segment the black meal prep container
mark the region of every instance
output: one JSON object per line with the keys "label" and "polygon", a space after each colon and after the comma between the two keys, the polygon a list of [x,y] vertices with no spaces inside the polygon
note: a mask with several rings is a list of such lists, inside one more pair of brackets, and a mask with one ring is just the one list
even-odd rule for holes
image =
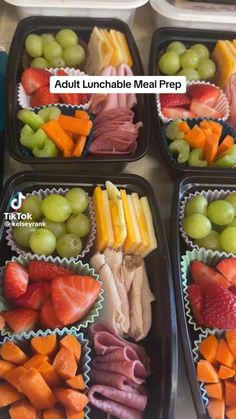
{"label": "black meal prep container", "polygon": [[149,102],[146,95],[137,95],[137,104],[134,109],[135,115],[134,122],[143,121],[143,126],[139,132],[137,149],[134,154],[110,156],[89,156],[77,158],[37,158],[24,156],[21,150],[19,140],[19,126],[16,116],[19,109],[20,109],[17,98],[17,89],[23,69],[22,64],[22,58],[24,50],[24,42],[26,37],[31,33],[35,33],[39,34],[47,32],[56,32],[63,28],[70,28],[76,31],[79,37],[87,43],[94,26],[114,29],[124,33],[127,40],[134,64],[132,69],[135,75],[143,75],[144,71],[139,53],[133,36],[127,24],[117,19],[109,18],[51,17],[44,17],[36,16],[23,19],[19,24],[14,35],[9,54],[9,60],[7,70],[7,96],[6,107],[7,111],[6,122],[6,134],[8,149],[11,156],[16,160],[24,164],[32,165],[34,169],[41,170],[56,171],[67,170],[79,172],[77,170],[89,171],[92,169],[104,173],[121,170],[129,163],[137,160],[143,157],[147,150],[149,139],[149,111],[148,113]]}
{"label": "black meal prep container", "polygon": [[192,326],[188,324],[185,313],[181,273],[181,257],[185,254],[187,250],[191,250],[186,244],[181,235],[179,227],[180,213],[180,203],[185,196],[198,191],[218,189],[236,190],[236,178],[233,176],[224,176],[208,174],[208,176],[202,173],[197,175],[185,176],[179,179],[174,188],[172,204],[172,218],[171,222],[172,234],[172,241],[171,250],[175,292],[178,323],[180,329],[182,345],[189,382],[196,411],[198,419],[204,419],[209,418],[202,400],[200,389],[200,384],[197,379],[192,350],[194,340],[197,340],[200,332],[194,331]]}
{"label": "black meal prep container", "polygon": [[[28,193],[38,188],[69,187],[80,186],[91,194],[96,185],[103,185],[108,178],[119,187],[125,188],[131,192],[135,192],[148,197],[152,213],[155,230],[158,242],[158,248],[151,253],[146,259],[146,267],[151,287],[156,299],[153,307],[152,326],[148,336],[143,342],[151,361],[152,374],[148,381],[148,405],[142,419],[174,419],[177,393],[177,375],[178,361],[177,332],[174,293],[168,249],[159,211],[151,185],[146,180],[139,176],[126,174],[110,176],[86,174],[82,175],[70,174],[54,174],[29,171],[20,173],[10,178],[5,185],[0,197],[0,216],[2,221],[0,229],[0,266],[4,265],[5,261],[10,259],[13,255],[5,240],[4,213],[11,211],[10,200],[17,192]],[[91,415],[91,419],[105,419],[107,416],[95,410]],[[89,256],[82,260],[88,262]]]}
{"label": "black meal prep container", "polygon": [[[221,39],[236,39],[236,33],[232,32],[200,29],[194,30],[193,29],[165,27],[156,30],[153,34],[149,60],[149,75],[157,75],[157,65],[159,57],[164,51],[169,43],[176,41],[180,41],[189,46],[198,43],[202,43],[208,47],[210,51],[214,48],[216,42]],[[179,164],[169,153],[167,145],[167,139],[164,140],[163,135],[161,135],[161,130],[163,123],[159,117],[156,102],[156,95],[152,94],[151,97],[152,117],[151,122],[151,129],[156,135],[156,140],[160,147],[164,159],[171,176],[174,179],[184,175],[199,174],[204,173],[207,175],[211,175],[212,173],[216,173],[220,175],[228,175],[232,174],[232,168],[208,168],[188,167],[187,165]]]}

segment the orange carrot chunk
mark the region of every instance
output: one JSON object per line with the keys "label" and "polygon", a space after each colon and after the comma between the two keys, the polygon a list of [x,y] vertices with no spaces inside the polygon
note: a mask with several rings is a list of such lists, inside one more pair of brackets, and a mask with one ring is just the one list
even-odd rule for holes
{"label": "orange carrot chunk", "polygon": [[225,417],[225,405],[224,400],[219,400],[214,399],[210,400],[208,405],[207,408],[208,413],[210,418],[213,419],[224,419]]}
{"label": "orange carrot chunk", "polygon": [[190,128],[187,122],[185,121],[181,121],[178,125],[178,129],[186,134],[190,131]]}
{"label": "orange carrot chunk", "polygon": [[78,364],[79,360],[80,362],[81,354],[81,345],[74,335],[68,335],[64,337],[60,342],[61,347],[67,348],[69,350],[73,353]]}
{"label": "orange carrot chunk", "polygon": [[75,410],[70,409],[66,409],[66,418],[69,419],[84,419],[84,411],[81,411],[79,412]]}
{"label": "orange carrot chunk", "polygon": [[4,376],[4,380],[5,380],[14,387],[20,392],[22,391],[22,385],[21,387],[20,377],[24,375],[26,371],[26,369],[22,366],[20,366],[10,371]]}
{"label": "orange carrot chunk", "polygon": [[38,354],[36,355],[35,355],[25,363],[24,362],[24,367],[28,369],[33,368],[39,369],[37,368],[43,363],[48,360],[48,356],[43,354]]}
{"label": "orange carrot chunk", "polygon": [[85,385],[84,380],[82,374],[81,374],[67,380],[66,383],[72,388],[76,390],[83,390],[85,389]]}
{"label": "orange carrot chunk", "polygon": [[235,373],[235,370],[230,368],[223,365],[221,365],[218,372],[218,377],[223,380],[234,377]]}
{"label": "orange carrot chunk", "polygon": [[58,119],[57,120],[63,129],[64,130],[70,131],[70,132],[83,135],[88,136],[91,130],[92,126],[92,121],[85,119],[80,119],[65,115],[60,115]]}
{"label": "orange carrot chunk", "polygon": [[0,383],[0,408],[7,406],[15,402],[24,398],[24,395],[23,394],[18,392],[14,387],[7,383]]}
{"label": "orange carrot chunk", "polygon": [[209,398],[212,398],[221,400],[223,397],[223,386],[222,382],[218,382],[220,383],[207,384],[205,385],[205,389],[207,394]]}
{"label": "orange carrot chunk", "polygon": [[43,419],[65,419],[65,414],[64,410],[60,407],[54,407],[53,409],[45,410],[43,413]]}
{"label": "orange carrot chunk", "polygon": [[216,355],[216,359],[219,363],[231,368],[234,362],[234,358],[229,348],[225,339],[220,339],[219,341],[217,350]]}
{"label": "orange carrot chunk", "polygon": [[226,333],[226,337],[227,343],[234,357],[235,361],[236,361],[236,330],[227,330]]}
{"label": "orange carrot chunk", "polygon": [[218,376],[216,371],[210,362],[206,360],[201,360],[198,362],[197,369],[197,375],[198,381],[201,381],[207,383],[215,383],[219,382]]}
{"label": "orange carrot chunk", "polygon": [[230,149],[234,144],[234,140],[232,136],[228,135],[227,135],[220,144],[218,148],[217,154],[217,158],[218,157],[222,154]]}
{"label": "orange carrot chunk", "polygon": [[62,385],[62,382],[54,367],[49,363],[47,362],[45,362],[39,366],[38,371],[42,376],[45,381],[50,388],[53,388]]}
{"label": "orange carrot chunk", "polygon": [[32,348],[35,353],[40,354],[47,355],[49,356],[53,354],[56,349],[57,344],[57,340],[56,335],[48,335],[50,336],[46,336],[36,337],[32,338],[31,343]]}
{"label": "orange carrot chunk", "polygon": [[82,154],[85,147],[86,142],[87,138],[86,136],[82,135],[78,135],[76,142],[76,144],[73,153],[73,157],[81,157]]}
{"label": "orange carrot chunk", "polygon": [[207,136],[213,133],[212,131],[212,127],[210,125],[208,120],[204,120],[200,122],[199,125],[201,129],[202,129],[206,136]]}
{"label": "orange carrot chunk", "polygon": [[3,378],[5,374],[16,367],[15,365],[9,362],[2,360],[0,360],[0,378]]}
{"label": "orange carrot chunk", "polygon": [[203,158],[208,161],[209,164],[212,164],[214,161],[217,154],[218,148],[219,139],[217,135],[215,134],[211,134],[206,137],[206,139],[205,144],[203,152]]}
{"label": "orange carrot chunk", "polygon": [[22,350],[16,345],[12,342],[10,341],[6,341],[1,347],[1,357],[5,360],[14,364],[19,365],[24,364],[28,359],[28,358]]}
{"label": "orange carrot chunk", "polygon": [[200,343],[199,347],[199,351],[203,357],[211,363],[215,363],[216,361],[216,353],[218,345],[218,341],[216,337],[212,335],[210,335]]}
{"label": "orange carrot chunk", "polygon": [[227,409],[226,410],[226,417],[229,419],[235,419],[236,417],[236,407],[232,407]]}
{"label": "orange carrot chunk", "polygon": [[205,145],[206,137],[206,136],[202,129],[196,124],[185,136],[185,139],[188,143],[191,148],[199,148],[203,149]]}
{"label": "orange carrot chunk", "polygon": [[9,410],[9,414],[11,419],[37,419],[36,409],[26,400],[22,400],[12,404],[12,405]]}
{"label": "orange carrot chunk", "polygon": [[28,398],[36,409],[49,409],[53,407],[56,402],[56,400],[51,390],[39,372],[35,369],[26,370],[24,375],[20,377],[20,381],[22,386],[22,391]]}
{"label": "orange carrot chunk", "polygon": [[236,383],[229,381],[225,381],[225,398],[226,406],[236,406]]}
{"label": "orange carrot chunk", "polygon": [[212,132],[212,133],[217,135],[219,140],[220,140],[222,134],[223,126],[223,125],[218,122],[210,120],[208,121],[210,128],[211,126]]}
{"label": "orange carrot chunk", "polygon": [[66,380],[75,376],[76,374],[77,369],[77,365],[76,360],[74,355],[69,349],[65,348],[61,348],[59,352],[57,354],[54,360],[53,365],[56,371],[60,377]]}
{"label": "orange carrot chunk", "polygon": [[67,408],[78,411],[82,411],[88,403],[89,401],[86,395],[75,390],[69,389],[59,388],[54,390],[54,392],[57,398],[62,405]]}
{"label": "orange carrot chunk", "polygon": [[65,131],[62,127],[58,122],[59,118],[57,120],[53,120],[49,121],[42,126],[42,128],[47,135],[56,145],[62,152],[66,151],[71,152],[73,152],[74,147],[74,143],[72,139],[67,135]]}
{"label": "orange carrot chunk", "polygon": [[89,113],[83,110],[76,110],[75,113],[75,118],[82,119],[84,119],[89,120],[90,118],[89,114],[87,114]]}

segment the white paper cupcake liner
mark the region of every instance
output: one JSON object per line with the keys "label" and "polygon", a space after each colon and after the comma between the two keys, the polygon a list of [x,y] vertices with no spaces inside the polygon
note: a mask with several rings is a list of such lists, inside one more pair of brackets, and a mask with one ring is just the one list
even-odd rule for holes
{"label": "white paper cupcake liner", "polygon": [[[223,91],[217,86],[216,87],[213,83],[202,81],[187,81],[187,87],[194,84],[206,84],[211,85],[215,87],[220,90],[221,94],[218,99],[216,106],[213,108],[215,109],[223,114],[224,116],[218,120],[227,121],[230,115],[230,105],[227,97]],[[158,114],[161,120],[165,123],[170,121],[174,119],[168,118],[163,115],[161,108],[160,96],[158,93],[156,96],[156,101]],[[190,118],[181,118],[181,120],[185,120]],[[193,118],[198,118],[199,116],[198,115]]]}
{"label": "white paper cupcake liner", "polygon": [[[92,200],[93,199],[89,198],[89,204],[88,208],[85,212],[88,216],[90,220],[90,226],[91,224],[90,232],[87,238],[81,240],[86,243],[82,251],[76,258],[68,258],[57,256],[51,255],[47,256],[43,255],[37,255],[28,250],[23,249],[18,246],[13,236],[13,229],[11,225],[6,231],[6,238],[7,244],[11,249],[14,252],[18,254],[22,254],[28,257],[34,257],[39,260],[43,259],[49,261],[61,263],[62,262],[69,262],[77,260],[84,258],[87,253],[89,252],[92,247],[95,240],[96,234],[96,223]],[[42,199],[49,195],[54,194],[59,194],[64,196],[69,189],[69,188],[64,189],[60,188],[59,189],[53,188],[51,189],[48,188],[44,189],[40,189],[37,191],[33,191],[26,194],[26,196],[31,195],[40,196]]]}
{"label": "white paper cupcake liner", "polygon": [[[30,104],[30,96],[27,95],[23,86],[20,82],[18,85],[17,94],[18,104],[19,102],[20,107],[29,109],[33,110],[39,108],[32,108]],[[45,69],[48,71],[52,73],[52,75],[56,75],[57,71],[59,70],[63,70],[70,76],[84,76],[85,74],[86,73],[77,69],[71,68],[65,67],[67,68],[51,68]],[[90,100],[87,104],[83,105],[73,105],[61,103],[57,103],[48,105],[48,106],[52,105],[55,106],[60,105],[77,107],[79,106],[84,109],[88,109],[91,101]]]}
{"label": "white paper cupcake liner", "polygon": [[[226,196],[231,193],[236,191],[232,190],[214,189],[216,190],[211,190],[192,193],[184,197],[180,204],[179,226],[181,235],[189,248],[192,249],[196,249],[198,250],[203,249],[207,250],[206,249],[201,247],[201,248],[196,244],[193,241],[185,232],[183,226],[183,222],[185,215],[185,207],[188,200],[196,196],[201,196],[205,197],[208,201],[210,203],[216,200],[221,199],[225,199]],[[223,252],[216,252],[221,256],[227,257],[231,256],[235,256],[235,254],[222,251]]]}
{"label": "white paper cupcake liner", "polygon": [[[84,318],[79,321],[75,322],[71,325],[61,328],[63,329],[55,328],[54,330],[48,329],[44,330],[38,329],[38,331],[34,331],[22,332],[18,334],[15,333],[7,327],[0,331],[0,336],[10,336],[18,338],[27,337],[27,338],[32,337],[39,334],[45,334],[55,332],[60,334],[65,332],[68,333],[74,333],[86,328],[95,321],[95,320],[99,315],[103,305],[104,300],[103,295],[103,289],[101,288],[100,294],[91,309]],[[84,264],[80,261],[72,261],[68,262],[64,261],[59,263],[56,261],[54,263],[72,270],[75,274],[80,275],[90,276],[100,283],[102,287],[102,282],[100,281],[99,276],[94,269],[95,268],[90,267],[88,263]],[[8,310],[13,308],[5,299],[3,296],[2,290],[3,274],[4,276],[5,267],[8,262],[7,260],[4,267],[0,267],[0,312]],[[41,260],[46,261],[46,258],[43,257],[39,258],[35,255],[32,257],[21,255],[17,257],[13,256],[11,261],[19,263],[24,266],[27,266],[29,261],[33,259]]]}

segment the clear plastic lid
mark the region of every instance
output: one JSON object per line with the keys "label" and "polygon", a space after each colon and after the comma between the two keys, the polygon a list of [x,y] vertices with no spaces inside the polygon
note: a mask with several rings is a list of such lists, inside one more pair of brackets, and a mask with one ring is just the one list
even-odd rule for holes
{"label": "clear plastic lid", "polygon": [[44,7],[51,8],[49,7],[69,8],[73,8],[80,9],[78,8],[99,9],[133,9],[141,6],[147,3],[149,0],[121,0],[117,1],[111,0],[49,0],[51,1],[45,0],[31,0],[31,3],[27,0],[5,0],[10,4],[20,7]]}

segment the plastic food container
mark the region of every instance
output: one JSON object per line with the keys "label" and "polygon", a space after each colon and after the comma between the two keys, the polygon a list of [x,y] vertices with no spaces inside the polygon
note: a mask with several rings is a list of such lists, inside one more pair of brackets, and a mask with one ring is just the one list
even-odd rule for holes
{"label": "plastic food container", "polygon": [[134,109],[135,116],[133,122],[142,121],[144,126],[139,130],[138,143],[135,153],[126,155],[106,156],[89,156],[77,158],[36,158],[23,155],[19,142],[18,123],[16,117],[19,107],[17,96],[17,87],[20,80],[23,69],[22,64],[22,57],[24,50],[24,41],[28,34],[35,33],[55,32],[63,28],[70,28],[76,31],[81,39],[88,42],[92,30],[94,26],[116,29],[124,33],[126,37],[133,60],[133,72],[137,75],[143,75],[144,72],[140,56],[133,36],[128,26],[123,22],[116,19],[112,19],[60,17],[31,17],[25,19],[19,23],[14,36],[9,54],[9,59],[7,71],[7,100],[6,135],[9,152],[12,157],[22,163],[31,165],[38,170],[61,171],[63,166],[64,170],[77,171],[81,169],[89,171],[96,166],[96,171],[104,171],[104,166],[106,171],[117,171],[123,169],[127,163],[138,160],[146,153],[149,140],[149,117],[148,109],[149,103],[147,95],[137,95],[138,102]]}
{"label": "plastic food container", "polygon": [[[172,245],[171,249],[174,280],[177,311],[185,361],[190,385],[197,416],[199,418],[204,419],[208,417],[200,388],[200,384],[197,380],[193,351],[194,347],[194,342],[200,338],[202,332],[201,329],[195,330],[194,325],[189,322],[189,316],[186,316],[186,311],[185,304],[186,304],[182,281],[181,263],[181,259],[186,253],[188,249],[181,235],[179,227],[180,207],[180,202],[191,193],[217,189],[222,190],[227,190],[231,191],[235,190],[235,177],[231,176],[210,175],[198,174],[195,176],[186,176],[181,178],[175,186],[173,197],[172,214]],[[200,254],[202,262],[208,260],[218,260],[220,256],[217,252],[204,251],[204,261]],[[194,250],[196,254],[195,260],[198,258],[197,254],[201,253],[202,249],[200,251]],[[207,331],[207,328],[204,328],[204,335]]]}
{"label": "plastic food container", "polygon": [[167,26],[178,27],[199,28],[225,30],[229,29],[229,25],[234,25],[236,22],[236,11],[234,1],[232,0],[230,4],[224,4],[227,3],[223,1],[221,2],[217,1],[211,2],[204,2],[184,0],[150,0],[150,4],[155,11],[154,16],[156,27],[163,27]]}
{"label": "plastic food container", "polygon": [[[125,188],[130,192],[136,192],[141,196],[147,196],[149,201],[158,242],[158,248],[146,257],[146,266],[151,288],[157,301],[153,304],[153,317],[151,329],[143,344],[151,361],[151,369],[152,373],[147,383],[149,402],[143,419],[157,418],[164,419],[173,419],[175,412],[175,405],[177,394],[177,365],[178,360],[177,347],[177,332],[175,308],[173,288],[168,249],[158,207],[156,203],[153,191],[149,183],[144,179],[135,175],[109,175],[109,180],[119,187]],[[26,193],[38,188],[52,187],[60,188],[80,186],[91,194],[96,185],[104,185],[107,176],[96,175],[56,174],[29,171],[20,173],[8,180],[3,190],[0,212],[3,220],[4,213],[9,211],[9,199],[18,192]],[[13,255],[3,239],[5,232],[3,224],[0,233],[0,266],[4,265],[5,261],[10,259]],[[101,418],[105,415],[98,415],[97,410],[94,415],[90,415],[90,419]],[[87,334],[87,329],[83,329],[83,333]],[[87,262],[90,258],[85,258]]]}
{"label": "plastic food container", "polygon": [[120,19],[131,25],[137,8],[145,4],[149,0],[130,0],[132,1],[122,0],[117,1],[109,0],[84,0],[80,1],[74,0],[52,0],[49,2],[45,0],[34,0],[30,2],[26,0],[6,0],[6,2],[17,7],[18,14],[21,19],[33,15],[40,16],[70,16],[103,17],[111,17]]}

